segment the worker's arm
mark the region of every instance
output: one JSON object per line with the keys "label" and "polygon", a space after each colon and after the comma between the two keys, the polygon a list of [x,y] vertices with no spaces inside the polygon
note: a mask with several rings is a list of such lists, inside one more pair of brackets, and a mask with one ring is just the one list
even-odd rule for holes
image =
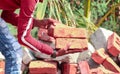
{"label": "worker's arm", "polygon": [[49,55],[53,53],[53,49],[49,46],[45,44],[41,43],[37,40],[31,36],[31,31],[33,27],[33,13],[35,9],[36,5],[38,1],[39,0],[21,0],[21,3],[19,4],[21,4],[19,17],[18,20],[18,41],[22,44],[27,46],[33,50],[44,53]]}
{"label": "worker's arm", "polygon": [[18,19],[19,15],[15,13],[14,14],[14,10],[3,10],[1,15],[1,19],[2,17],[6,22],[10,23],[15,26],[17,26],[18,22]]}

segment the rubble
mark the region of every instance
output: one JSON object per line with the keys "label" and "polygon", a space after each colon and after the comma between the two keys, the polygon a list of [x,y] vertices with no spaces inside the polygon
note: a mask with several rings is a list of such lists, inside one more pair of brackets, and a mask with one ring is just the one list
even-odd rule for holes
{"label": "rubble", "polygon": [[80,65],[78,66],[80,69],[80,73],[83,74],[91,74],[89,66],[87,62],[88,61],[80,61],[78,64]]}
{"label": "rubble", "polygon": [[91,73],[94,74],[104,74],[102,70],[99,68],[94,68],[96,69],[91,69]]}
{"label": "rubble", "polygon": [[118,67],[117,64],[111,59],[113,58],[110,58],[108,54],[105,52],[104,48],[102,48],[97,50],[91,55],[93,56],[91,56],[94,61],[99,64],[102,64],[105,68],[114,72],[115,72],[119,73],[120,71],[119,65]]}
{"label": "rubble", "polygon": [[[73,47],[69,49],[69,51],[71,50],[72,51],[76,49],[78,50],[81,49],[80,50],[85,47],[85,48],[87,48],[82,51],[78,51],[71,53],[71,52],[64,55],[56,58],[55,61],[58,61],[58,65],[59,63],[60,67],[57,66],[59,73],[56,74],[111,74],[118,73],[120,72],[119,67],[116,63],[116,61],[112,58],[117,57],[115,56],[113,56],[109,51],[109,49],[107,49],[108,45],[109,39],[114,32],[107,30],[103,28],[100,28],[92,34],[90,38],[90,42],[86,41],[86,39],[87,39],[86,31],[81,33],[76,33],[80,31],[71,32],[74,30],[72,30],[68,27],[65,28],[63,27],[60,29],[58,26],[57,28],[49,30],[50,31],[49,33],[50,35],[55,37],[56,40],[52,40],[56,42],[51,43],[53,42],[48,42],[49,45],[53,44],[52,45],[53,48],[57,48],[57,50],[61,48],[65,47],[65,46],[68,42],[72,42],[73,41],[73,44],[71,45],[75,45],[77,46],[70,46]],[[44,39],[40,37],[40,41],[44,42]],[[86,42],[79,42],[79,41],[80,40],[82,40]],[[83,46],[81,48],[80,45],[81,44],[83,44]],[[65,31],[63,30],[70,30],[70,31]],[[118,57],[119,52],[118,51],[117,55]],[[74,40],[78,41],[78,42],[76,42]],[[48,36],[46,34],[44,35]],[[73,35],[76,34],[76,36]],[[78,36],[81,35],[81,37]],[[115,49],[111,50],[114,51],[114,50]],[[41,54],[38,55],[41,56]],[[76,30],[78,30],[77,28]],[[49,32],[45,32],[47,33]],[[83,43],[87,43],[85,44]],[[76,45],[77,43],[78,45]]]}
{"label": "rubble", "polygon": [[93,33],[90,37],[90,41],[95,48],[95,49],[99,49],[102,48],[107,49],[107,41],[109,36],[112,35],[113,32],[112,31],[99,27],[101,28],[97,28],[99,29]]}
{"label": "rubble", "polygon": [[[39,29],[38,35],[39,41],[43,42],[49,45],[54,49],[57,51],[58,50],[59,50],[67,45],[67,43],[71,42],[72,44],[70,48],[68,49],[68,53],[65,54],[65,55],[54,58],[54,59],[44,55],[45,54],[34,52],[33,51],[27,52],[30,50],[26,49],[28,50],[23,52],[25,53],[23,60],[25,64],[24,65],[25,68],[28,67],[28,74],[38,74],[36,73],[43,74],[82,74],[120,74],[120,63],[119,65],[120,59],[120,51],[119,53],[120,47],[120,37],[116,33],[106,29],[102,28],[100,28],[96,31],[90,36],[90,40],[89,42],[86,36],[88,36],[85,34],[87,34],[85,29],[81,29],[71,28],[66,26],[59,27],[57,27],[54,29],[49,29],[49,36],[47,31],[43,29]],[[53,36],[54,38],[50,37]],[[63,35],[58,35],[61,34]],[[74,29],[76,30],[73,30]],[[86,49],[83,49],[84,48]],[[27,59],[29,60],[26,60]]]}
{"label": "rubble", "polygon": [[62,65],[61,74],[77,74],[77,66],[79,66],[75,63],[63,63],[62,62],[61,67]]}
{"label": "rubble", "polygon": [[93,56],[91,56],[94,61],[99,64],[102,64],[105,60],[105,59],[109,57],[109,55],[105,52],[104,48],[102,48],[97,50],[91,55]]}
{"label": "rubble", "polygon": [[120,37],[115,33],[114,32],[111,36],[110,35],[108,39],[107,48],[109,53],[114,56],[118,56],[120,52]]}
{"label": "rubble", "polygon": [[107,57],[103,63],[103,66],[107,69],[116,73],[120,73],[120,69],[118,65],[109,57],[108,58]]}

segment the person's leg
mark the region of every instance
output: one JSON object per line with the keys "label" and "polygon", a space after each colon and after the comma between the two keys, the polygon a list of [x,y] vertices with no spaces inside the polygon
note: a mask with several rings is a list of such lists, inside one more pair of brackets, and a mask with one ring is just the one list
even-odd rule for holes
{"label": "person's leg", "polygon": [[11,35],[5,22],[5,21],[0,18],[0,50],[5,57],[5,63],[6,61],[5,66],[5,74],[21,74],[21,70],[22,56],[22,48],[18,42],[15,38],[15,37]]}

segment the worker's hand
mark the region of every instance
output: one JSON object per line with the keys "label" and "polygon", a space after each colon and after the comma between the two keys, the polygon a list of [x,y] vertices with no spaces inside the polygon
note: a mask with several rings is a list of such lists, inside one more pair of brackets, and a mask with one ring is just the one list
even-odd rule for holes
{"label": "worker's hand", "polygon": [[55,42],[55,38],[51,36],[48,35],[48,29],[45,29],[39,28],[38,35],[39,39],[46,42],[48,42],[52,43],[50,42],[54,43]]}
{"label": "worker's hand", "polygon": [[67,44],[65,48],[61,49],[56,52],[56,57],[59,56],[66,55],[64,54],[68,53],[68,49],[70,48],[71,43],[70,43],[68,44]]}
{"label": "worker's hand", "polygon": [[48,29],[51,25],[54,26],[55,26],[55,23],[61,23],[59,21],[49,18],[41,20],[34,19],[34,23],[33,21],[34,27],[36,27]]}

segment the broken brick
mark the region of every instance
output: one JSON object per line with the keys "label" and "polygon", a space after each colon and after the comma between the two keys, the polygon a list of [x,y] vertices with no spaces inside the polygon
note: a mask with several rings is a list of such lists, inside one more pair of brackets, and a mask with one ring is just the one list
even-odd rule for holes
{"label": "broken brick", "polygon": [[106,61],[105,59],[103,63],[102,63],[105,68],[114,72],[119,73],[120,73],[120,69],[118,65],[110,58],[106,58]]}
{"label": "broken brick", "polygon": [[63,37],[61,38],[67,38],[65,37],[70,38],[80,38],[84,39],[82,38],[87,38],[87,36],[86,29],[84,28],[80,28],[66,27],[54,27],[56,28],[49,29],[48,33],[51,37],[52,36],[56,38],[61,37],[59,38]]}
{"label": "broken brick", "polygon": [[120,37],[115,33],[113,33],[110,37],[109,35],[108,41],[108,45],[107,46],[108,52],[114,56],[118,56],[118,55],[120,52]]}
{"label": "broken brick", "polygon": [[99,64],[103,63],[103,62],[108,56],[105,52],[104,48],[103,48],[96,50],[93,54],[92,52],[92,56],[91,56],[94,61]]}
{"label": "broken brick", "polygon": [[55,46],[57,50],[58,49],[65,48],[70,42],[70,46],[69,49],[78,49],[83,50],[81,49],[86,50],[88,48],[87,41],[87,39],[83,39],[69,38],[56,38]]}
{"label": "broken brick", "polygon": [[60,74],[77,74],[77,64],[73,63],[62,63],[62,72],[61,70],[62,73]]}
{"label": "broken brick", "polygon": [[57,64],[58,63],[54,62],[49,61],[51,62],[45,61],[32,61],[29,66],[29,74],[56,74],[57,72]]}
{"label": "broken brick", "polygon": [[81,74],[91,74],[89,66],[87,61],[81,61],[77,64],[79,64],[79,66]]}

